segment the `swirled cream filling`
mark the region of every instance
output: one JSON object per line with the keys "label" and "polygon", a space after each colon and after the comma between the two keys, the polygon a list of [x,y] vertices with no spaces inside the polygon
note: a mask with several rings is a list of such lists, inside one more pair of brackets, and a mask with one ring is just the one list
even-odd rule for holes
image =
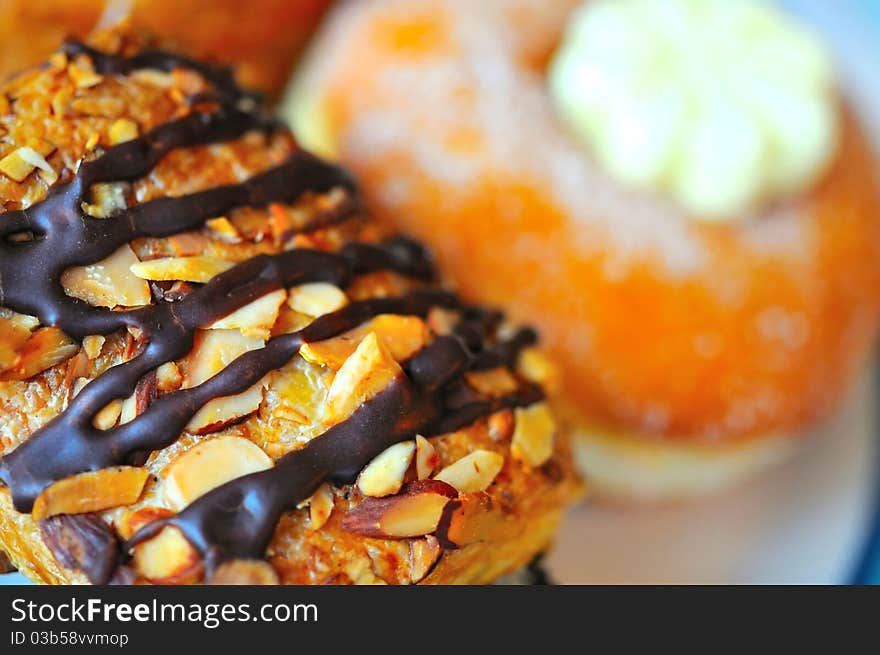
{"label": "swirled cream filling", "polygon": [[562,120],[616,180],[634,187],[667,195],[696,217],[705,220],[728,220],[767,202],[792,196],[810,187],[824,171],[835,151],[838,128],[832,62],[822,43],[813,34],[763,1],[737,0],[591,0],[574,14],[549,70],[549,92]]}

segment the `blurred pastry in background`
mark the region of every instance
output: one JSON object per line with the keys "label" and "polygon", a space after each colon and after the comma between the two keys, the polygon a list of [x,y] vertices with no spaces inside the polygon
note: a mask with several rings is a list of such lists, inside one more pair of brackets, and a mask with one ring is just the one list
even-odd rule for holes
{"label": "blurred pastry in background", "polygon": [[332,0],[252,0],[245,5],[235,0],[79,0],[75,2],[60,0],[4,0],[0,5],[0,77],[19,71],[46,59],[63,39],[69,36],[81,38],[90,33],[106,12],[112,15],[113,22],[127,14],[137,26],[162,35],[168,45],[198,58],[204,58],[227,64],[236,64],[238,78],[246,85],[276,97],[289,77],[293,62]]}
{"label": "blurred pastry in background", "polygon": [[809,429],[832,412],[865,362],[876,332],[880,299],[880,206],[875,165],[865,133],[838,87],[828,51],[809,30],[766,3],[738,0],[543,2],[516,0],[483,2],[375,0],[341,7],[331,15],[289,97],[287,110],[307,145],[344,161],[364,180],[372,207],[382,218],[427,241],[465,296],[508,306],[516,318],[534,321],[565,367],[559,403],[577,428],[578,463],[601,494],[624,499],[674,499],[721,489],[785,457]]}

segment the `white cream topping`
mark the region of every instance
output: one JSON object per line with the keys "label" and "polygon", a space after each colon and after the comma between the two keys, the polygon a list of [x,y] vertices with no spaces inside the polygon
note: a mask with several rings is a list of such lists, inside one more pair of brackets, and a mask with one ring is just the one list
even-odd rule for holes
{"label": "white cream topping", "polygon": [[726,220],[755,208],[759,204],[802,192],[819,178],[835,151],[838,127],[833,72],[829,54],[813,34],[765,3],[753,0],[591,0],[574,14],[549,70],[550,93],[560,117],[609,173],[624,184],[669,195],[696,217],[707,220]]}

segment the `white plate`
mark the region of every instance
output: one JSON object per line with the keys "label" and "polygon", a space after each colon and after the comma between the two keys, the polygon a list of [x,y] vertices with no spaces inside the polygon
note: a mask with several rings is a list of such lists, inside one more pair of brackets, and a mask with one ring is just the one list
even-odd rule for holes
{"label": "white plate", "polygon": [[587,504],[571,511],[547,563],[551,578],[559,583],[833,583],[849,582],[866,538],[873,509],[878,458],[875,451],[871,385],[865,382],[857,389],[844,411],[804,444],[804,449],[788,463],[720,496],[674,506],[627,509]]}

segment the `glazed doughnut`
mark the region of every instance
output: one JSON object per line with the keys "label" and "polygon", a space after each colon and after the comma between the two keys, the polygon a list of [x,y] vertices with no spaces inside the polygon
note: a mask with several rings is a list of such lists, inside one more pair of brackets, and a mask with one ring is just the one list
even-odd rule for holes
{"label": "glazed doughnut", "polygon": [[[485,2],[372,0],[334,11],[290,97],[288,109],[306,144],[346,163],[365,181],[370,205],[380,218],[429,243],[465,297],[509,307],[513,317],[535,322],[564,370],[560,402],[579,434],[578,459],[599,490],[620,497],[662,499],[718,489],[785,456],[800,436],[835,409],[863,364],[876,332],[880,289],[880,206],[875,163],[863,129],[837,88],[820,44],[776,11],[741,2],[653,3],[643,0],[581,2]],[[652,13],[675,12],[669,42]],[[687,12],[704,6],[703,18]]]}
{"label": "glazed doughnut", "polygon": [[0,78],[44,61],[65,37],[85,38],[99,23],[107,10],[116,21],[126,14],[137,27],[162,36],[163,44],[198,58],[236,65],[236,73],[244,85],[266,93],[272,98],[277,97],[288,77],[295,57],[312,33],[331,0],[258,0],[249,2],[245,12],[237,0],[78,0],[74,3],[55,0],[5,0],[0,12]]}
{"label": "glazed doughnut", "polygon": [[415,242],[383,232],[363,216],[358,188],[346,171],[299,148],[291,134],[223,70],[157,49],[122,30],[98,34],[89,44],[70,40],[47,64],[17,76],[0,89],[4,138],[0,155],[0,299],[0,546],[24,575],[46,583],[485,583],[519,569],[547,547],[566,504],[580,491],[564,434],[558,430],[540,384],[518,369],[522,352],[535,349],[535,332],[509,324],[501,313],[465,303],[441,285],[428,252]]}

